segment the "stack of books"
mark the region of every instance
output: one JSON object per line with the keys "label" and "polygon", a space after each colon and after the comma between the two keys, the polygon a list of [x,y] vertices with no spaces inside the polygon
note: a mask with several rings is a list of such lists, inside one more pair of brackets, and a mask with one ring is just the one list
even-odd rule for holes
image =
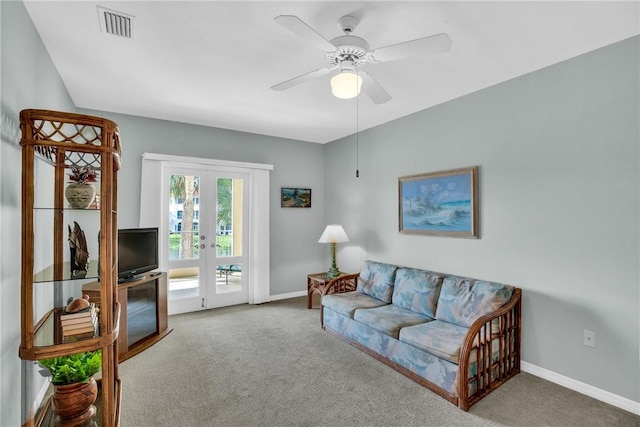
{"label": "stack of books", "polygon": [[80,311],[72,313],[68,313],[63,310],[60,315],[60,319],[63,341],[72,341],[77,339],[94,337],[98,332],[99,325],[97,311],[94,303],[91,303],[89,307]]}

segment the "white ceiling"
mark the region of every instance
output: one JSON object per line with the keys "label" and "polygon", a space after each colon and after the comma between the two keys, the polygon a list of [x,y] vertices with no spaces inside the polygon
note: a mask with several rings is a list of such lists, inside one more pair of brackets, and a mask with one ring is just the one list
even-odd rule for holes
{"label": "white ceiling", "polygon": [[[347,13],[362,19],[353,34],[365,38],[373,49],[445,31],[453,41],[451,52],[392,62],[364,65],[364,69],[378,81],[394,98],[378,106],[362,95],[358,100],[358,130],[369,128],[639,34],[639,1],[622,2],[602,1],[598,2],[416,1],[359,2],[335,1],[137,1],[96,2],[92,1],[25,1],[26,8],[77,107],[162,119],[322,143],[333,141],[356,132],[356,100],[341,100],[330,95],[329,74],[281,92],[270,90],[272,85],[326,65],[324,53],[291,33],[272,19],[280,14],[296,15],[329,40],[342,34],[335,21]],[[101,33],[97,5],[134,16],[134,38],[126,39]]]}

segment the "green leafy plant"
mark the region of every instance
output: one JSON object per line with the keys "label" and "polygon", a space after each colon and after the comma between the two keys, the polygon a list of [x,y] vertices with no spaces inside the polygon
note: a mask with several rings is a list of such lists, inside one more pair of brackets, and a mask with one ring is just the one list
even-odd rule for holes
{"label": "green leafy plant", "polygon": [[87,352],[41,360],[38,362],[43,366],[48,369],[51,375],[51,382],[55,385],[63,385],[84,382],[88,382],[93,375],[100,371],[102,360],[102,353],[100,349],[95,351]]}
{"label": "green leafy plant", "polygon": [[70,181],[81,184],[88,183],[96,182],[98,175],[96,171],[87,167],[73,167],[70,174],[68,174]]}

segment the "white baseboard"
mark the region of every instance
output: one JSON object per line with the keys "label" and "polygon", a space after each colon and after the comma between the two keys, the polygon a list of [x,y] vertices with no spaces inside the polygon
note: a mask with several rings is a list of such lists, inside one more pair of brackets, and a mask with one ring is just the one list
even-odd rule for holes
{"label": "white baseboard", "polygon": [[306,291],[300,291],[296,292],[288,293],[284,294],[270,295],[270,297],[269,301],[283,300],[284,299],[295,298],[304,296],[308,295]]}
{"label": "white baseboard", "polygon": [[640,403],[620,396],[584,383],[521,360],[521,370],[528,373],[552,382],[588,396],[630,412],[640,416]]}

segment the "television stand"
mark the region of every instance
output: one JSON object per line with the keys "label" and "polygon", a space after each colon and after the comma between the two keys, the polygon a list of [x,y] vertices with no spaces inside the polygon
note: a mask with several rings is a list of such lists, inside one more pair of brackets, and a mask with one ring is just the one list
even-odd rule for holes
{"label": "television stand", "polygon": [[[118,301],[121,305],[120,332],[118,339],[118,361],[123,361],[143,351],[159,341],[173,330],[168,327],[167,304],[167,274],[155,272],[144,274],[139,280],[123,282],[118,285]],[[100,282],[89,282],[82,285],[82,293],[90,296],[91,300],[99,300]]]}
{"label": "television stand", "polygon": [[141,280],[145,278],[145,274],[137,274],[139,275],[134,275],[123,278],[119,278],[118,280],[118,284],[134,282]]}

